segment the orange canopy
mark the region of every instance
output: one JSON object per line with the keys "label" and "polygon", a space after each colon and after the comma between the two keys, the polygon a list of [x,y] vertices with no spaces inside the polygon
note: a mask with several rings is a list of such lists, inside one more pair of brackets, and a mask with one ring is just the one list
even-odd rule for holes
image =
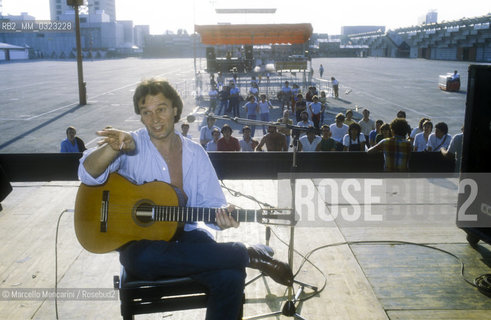
{"label": "orange canopy", "polygon": [[258,24],[226,25],[195,25],[195,31],[200,34],[202,43],[208,45],[253,45],[276,44],[303,44],[309,39],[313,31],[311,24]]}

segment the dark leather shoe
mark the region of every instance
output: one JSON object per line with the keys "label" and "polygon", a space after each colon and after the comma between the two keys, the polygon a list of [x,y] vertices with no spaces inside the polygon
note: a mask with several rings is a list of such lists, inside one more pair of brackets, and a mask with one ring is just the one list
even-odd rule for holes
{"label": "dark leather shoe", "polygon": [[262,272],[273,279],[276,282],[282,284],[286,286],[291,286],[293,283],[293,274],[291,269],[288,264],[272,258],[273,251],[270,247],[263,245],[255,245],[247,248],[248,253],[250,262],[248,267],[260,270]]}

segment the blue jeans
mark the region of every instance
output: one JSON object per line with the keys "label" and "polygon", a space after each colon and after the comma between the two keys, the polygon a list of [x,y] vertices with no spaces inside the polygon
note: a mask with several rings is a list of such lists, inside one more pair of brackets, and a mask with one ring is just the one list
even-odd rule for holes
{"label": "blue jeans", "polygon": [[[228,100],[220,100],[220,103],[218,113],[217,111],[216,115],[225,114],[226,111],[228,107]],[[222,114],[222,110],[223,108],[223,112]]]}
{"label": "blue jeans", "polygon": [[160,241],[142,240],[129,243],[120,251],[120,262],[130,274],[138,278],[146,280],[154,280],[165,277],[189,276],[209,288],[209,295],[206,320],[224,320],[237,319],[242,301],[245,279],[245,269],[249,260],[247,250],[243,244],[238,242],[230,243],[218,243],[211,239],[205,231],[198,229],[187,232],[183,232],[176,241]]}
{"label": "blue jeans", "polygon": [[233,117],[240,117],[239,106],[240,103],[238,98],[234,97],[234,98],[229,99],[229,108],[228,106],[229,111],[231,111],[233,115]]}
{"label": "blue jeans", "polygon": [[[251,137],[254,137],[255,131],[256,126],[254,125],[250,125],[251,131]],[[254,113],[254,115],[250,115],[246,116],[249,118],[247,119],[256,120],[257,118],[257,117]]]}
{"label": "blue jeans", "polygon": [[[269,113],[261,113],[260,116],[260,120],[263,121],[269,122]],[[265,125],[262,126],[263,131],[263,135],[265,135],[267,133],[267,129]]]}

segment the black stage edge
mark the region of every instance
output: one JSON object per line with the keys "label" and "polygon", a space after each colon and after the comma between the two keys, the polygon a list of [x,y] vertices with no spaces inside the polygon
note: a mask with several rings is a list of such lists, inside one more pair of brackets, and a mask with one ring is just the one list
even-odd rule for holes
{"label": "black stage edge", "polygon": [[[468,72],[468,82],[466,102],[465,119],[462,156],[462,170],[461,181],[469,178],[474,180],[477,184],[477,194],[475,198],[471,203],[466,211],[470,213],[477,214],[478,220],[474,223],[467,221],[459,221],[459,217],[457,217],[457,226],[464,230],[468,234],[467,239],[470,244],[474,246],[481,240],[491,245],[491,229],[489,221],[489,214],[483,209],[491,203],[491,185],[486,174],[491,173],[491,93],[491,65],[470,65]],[[469,198],[469,187],[465,193],[459,193],[458,204],[458,211],[465,206]],[[481,179],[479,174],[483,174]]]}
{"label": "black stage edge", "polygon": [[[81,153],[20,153],[18,154],[0,154],[0,165],[4,170],[10,182],[61,181],[78,181],[77,170]],[[216,170],[219,179],[277,179],[279,173],[291,172],[292,152],[209,152],[210,158]],[[362,178],[364,173],[380,173],[382,177],[389,173],[383,172],[383,154],[368,154],[364,152],[324,152],[306,153],[298,152],[297,157],[297,167],[295,172],[302,173],[359,173]],[[454,170],[455,162],[444,157],[438,152],[411,153],[410,164],[410,173],[425,173],[429,178],[433,172],[439,177],[446,176],[451,177],[455,176]]]}

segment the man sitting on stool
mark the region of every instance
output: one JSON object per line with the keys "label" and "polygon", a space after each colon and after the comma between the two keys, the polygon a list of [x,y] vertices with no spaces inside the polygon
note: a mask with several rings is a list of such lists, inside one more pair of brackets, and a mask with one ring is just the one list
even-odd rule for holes
{"label": "man sitting on stool", "polygon": [[[166,80],[150,79],[139,84],[135,91],[133,99],[135,113],[139,115],[145,127],[133,132],[127,132],[111,128],[96,132],[103,137],[99,147],[86,151],[80,161],[79,172],[80,181],[88,185],[99,185],[105,182],[110,172],[116,172],[138,185],[151,181],[162,181],[173,185],[188,207],[218,208],[216,222],[208,226],[220,230],[232,227],[238,227],[239,223],[226,214],[235,209],[232,205],[228,205],[210,160],[205,150],[198,144],[189,139],[184,139],[180,133],[174,129],[174,124],[179,121],[184,106],[178,93]],[[285,263],[272,258],[273,252],[271,248],[263,245],[248,247],[239,242],[217,243],[210,234],[196,223],[186,223],[183,232],[171,241],[155,240],[142,240],[130,242],[119,248],[120,261],[128,273],[137,278],[145,280],[153,280],[170,276],[189,276],[209,288],[209,296],[207,308],[207,319],[219,319],[230,320],[238,317],[244,291],[245,267],[256,268],[283,285],[292,285],[293,275],[290,267]]]}

